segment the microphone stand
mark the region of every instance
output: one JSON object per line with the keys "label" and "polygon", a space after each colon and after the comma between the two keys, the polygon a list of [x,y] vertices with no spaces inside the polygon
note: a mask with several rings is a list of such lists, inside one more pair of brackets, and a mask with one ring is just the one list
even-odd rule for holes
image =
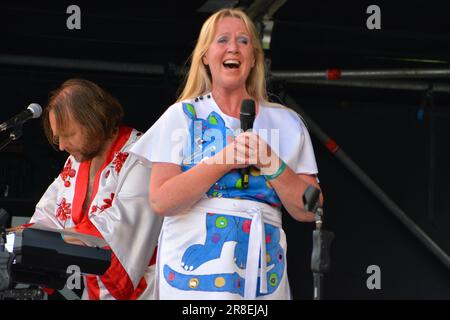
{"label": "microphone stand", "polygon": [[313,245],[311,261],[311,269],[313,273],[313,284],[314,288],[313,297],[314,300],[321,300],[323,296],[323,284],[324,274],[330,270],[330,251],[331,243],[334,238],[334,233],[323,229],[323,210],[319,202],[320,190],[310,185],[305,191],[303,197],[304,205],[306,210],[315,213],[315,224],[316,228],[313,232]]}
{"label": "microphone stand", "polygon": [[9,143],[18,139],[22,136],[23,130],[22,131],[23,126],[22,123],[15,125],[12,131],[10,132],[9,137],[0,143],[0,150],[1,150],[9,144]]}
{"label": "microphone stand", "polygon": [[[14,254],[9,253],[6,249],[6,232],[5,225],[9,216],[7,212],[2,208],[0,210],[0,300],[3,300],[5,290],[9,288],[12,284],[11,271],[12,262],[14,258]],[[9,137],[0,143],[0,150],[6,147],[9,143],[18,139],[21,137],[23,132],[22,127],[22,123],[15,125],[9,135]]]}

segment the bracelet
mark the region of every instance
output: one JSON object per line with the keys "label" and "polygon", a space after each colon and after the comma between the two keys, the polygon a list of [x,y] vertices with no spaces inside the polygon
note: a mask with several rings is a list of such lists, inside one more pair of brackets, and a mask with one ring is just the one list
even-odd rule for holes
{"label": "bracelet", "polygon": [[275,173],[271,175],[264,175],[264,178],[267,180],[272,180],[276,178],[282,174],[286,167],[286,163],[285,162],[281,160],[281,165]]}

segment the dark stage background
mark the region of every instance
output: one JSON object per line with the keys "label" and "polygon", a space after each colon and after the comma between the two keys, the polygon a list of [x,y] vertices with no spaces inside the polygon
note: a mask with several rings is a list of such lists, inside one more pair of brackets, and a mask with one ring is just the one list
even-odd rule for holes
{"label": "dark stage background", "polygon": [[[82,77],[100,84],[120,100],[126,112],[125,122],[145,132],[174,100],[182,79],[174,74],[174,68],[183,66],[192,50],[202,22],[209,14],[196,11],[205,1],[167,1],[129,2],[119,4],[104,2],[68,1],[28,3],[21,1],[0,4],[0,121],[4,121],[34,102],[45,106],[50,91],[68,78]],[[449,151],[450,123],[450,94],[435,92],[432,106],[424,103],[424,91],[376,89],[272,82],[270,89],[273,94],[288,93],[346,152],[448,255],[450,251]],[[275,13],[271,47],[267,54],[273,70],[324,70],[328,68],[357,69],[418,68],[450,68],[450,3],[434,1],[378,1],[373,3],[324,1],[319,3],[289,0]],[[325,299],[450,299],[450,271],[432,254],[313,136],[313,141],[320,173],[319,177],[325,198],[325,227],[337,234],[332,249],[332,267],[325,279]],[[33,120],[25,124],[23,137],[0,152],[0,206],[15,216],[31,216],[34,206],[51,181],[58,175],[66,155],[52,149],[45,139],[40,122]],[[285,213],[284,224],[288,239],[288,271],[295,299],[312,299],[312,276],[310,270],[313,225],[298,223]],[[25,65],[37,57],[48,57],[122,63],[137,63],[162,66],[166,72],[161,75]],[[76,3],[81,9],[82,30],[67,30],[66,25],[66,7]],[[366,25],[368,4],[378,4],[381,9],[381,30],[367,30]],[[366,268],[377,264],[381,269],[381,290],[368,290]],[[419,79],[426,84],[446,84],[450,79]],[[24,57],[26,63],[10,62],[9,57]],[[253,1],[239,1],[245,7]]]}

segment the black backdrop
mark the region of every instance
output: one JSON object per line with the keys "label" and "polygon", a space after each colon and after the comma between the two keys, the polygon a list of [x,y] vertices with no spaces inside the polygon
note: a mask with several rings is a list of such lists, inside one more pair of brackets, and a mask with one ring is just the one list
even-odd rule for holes
{"label": "black backdrop", "polygon": [[[421,228],[427,232],[446,252],[450,254],[448,185],[450,152],[447,147],[449,132],[449,97],[445,94],[436,94],[433,108],[423,108],[423,92],[346,88],[287,84],[283,87],[301,106]],[[332,269],[325,279],[325,297],[329,299],[450,299],[450,272],[424,246],[313,137],[313,141],[320,172],[319,176],[325,197],[325,226],[337,234],[332,249]],[[168,1],[165,5],[100,6],[80,2],[82,13],[86,15],[81,33],[65,30],[65,4],[43,6],[23,3],[2,4],[1,34],[3,42],[0,47],[0,54],[60,57],[168,65],[182,65],[187,58],[205,14],[194,12],[202,1],[189,3]],[[294,6],[289,0],[276,16],[279,22],[274,31],[273,48],[269,53],[274,69],[317,69],[329,67],[375,68],[398,67],[430,67],[425,63],[390,60],[381,62],[373,57],[384,53],[399,57],[410,54],[416,57],[447,59],[450,51],[442,41],[450,34],[440,18],[445,5],[437,4],[434,8],[422,1],[418,5],[389,7],[384,31],[375,37],[365,29],[364,5],[358,4],[344,9],[329,4]],[[126,113],[125,122],[144,132],[174,100],[181,80],[177,77],[22,66],[2,63],[0,67],[0,83],[1,93],[0,120],[5,120],[34,101],[45,106],[49,92],[70,77],[83,77],[102,85],[122,102]],[[25,124],[23,137],[0,152],[0,206],[17,216],[30,216],[37,201],[48,185],[58,174],[65,156],[49,147],[38,120]],[[297,223],[285,213],[284,224],[288,239],[288,269],[295,299],[312,299],[312,276],[309,270],[313,225]],[[368,290],[366,268],[377,264],[381,269],[381,290]],[[170,6],[180,6],[181,10],[171,11]],[[296,39],[299,29],[306,35]],[[430,164],[435,164],[435,174],[430,170]],[[438,67],[449,67],[447,61]]]}

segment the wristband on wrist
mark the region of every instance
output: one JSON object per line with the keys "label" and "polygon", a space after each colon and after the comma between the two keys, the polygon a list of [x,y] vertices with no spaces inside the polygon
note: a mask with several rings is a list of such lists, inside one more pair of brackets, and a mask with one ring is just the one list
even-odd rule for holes
{"label": "wristband on wrist", "polygon": [[286,167],[286,166],[285,162],[281,160],[281,164],[277,171],[274,174],[270,175],[264,175],[264,178],[267,180],[272,180],[276,178],[282,174]]}

